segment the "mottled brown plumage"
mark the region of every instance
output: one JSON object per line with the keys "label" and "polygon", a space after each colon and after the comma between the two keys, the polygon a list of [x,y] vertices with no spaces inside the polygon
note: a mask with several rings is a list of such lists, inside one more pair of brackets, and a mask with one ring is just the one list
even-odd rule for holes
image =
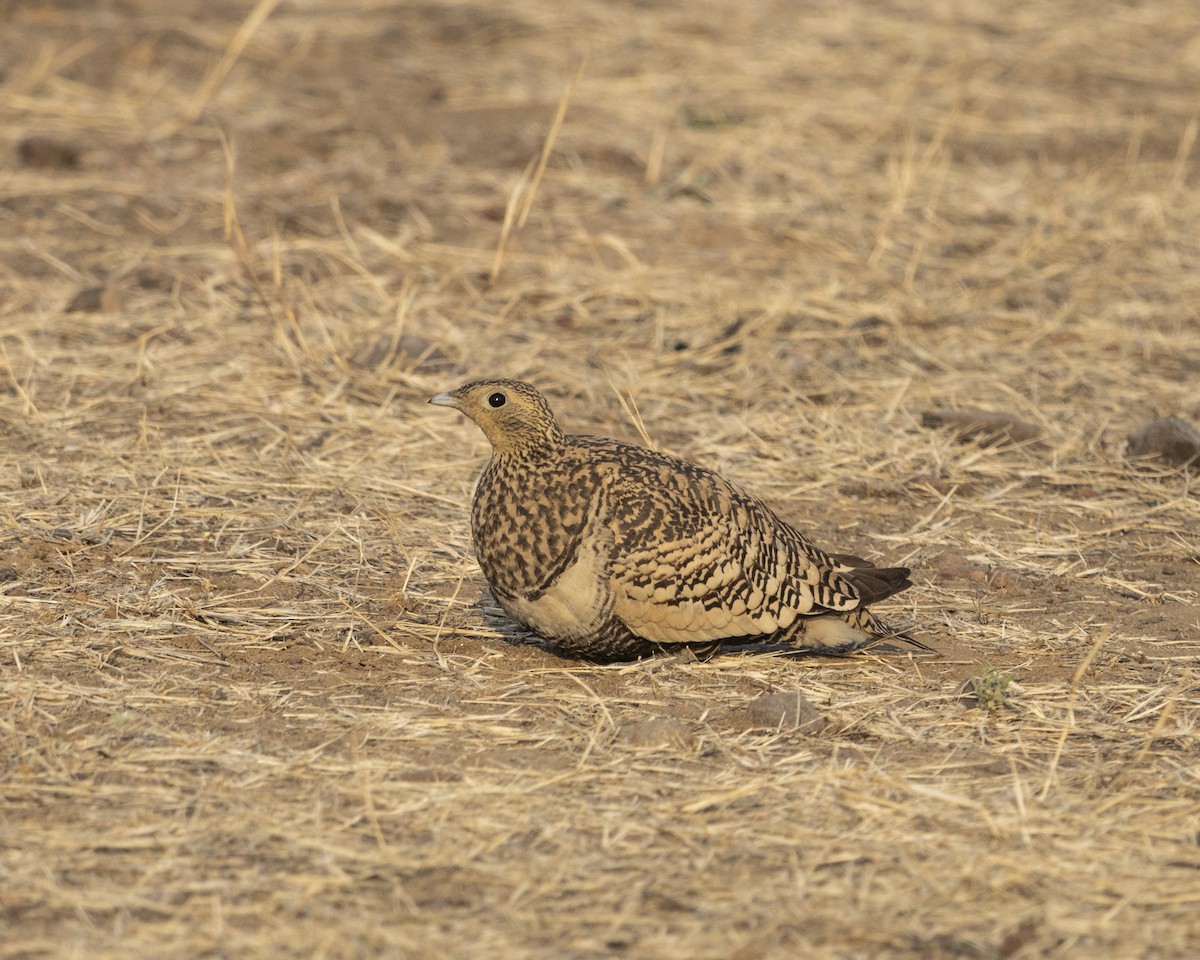
{"label": "mottled brown plumage", "polygon": [[431,398],[430,403],[459,409],[484,431],[494,451],[479,481],[472,510],[472,529],[478,561],[498,602],[514,620],[567,651],[599,660],[630,659],[684,646],[704,654],[727,644],[780,641],[801,649],[843,652],[891,637],[922,647],[917,641],[887,629],[866,607],[910,586],[907,568],[879,568],[855,556],[824,553],[761,501],[704,467],[645,448],[600,436],[564,436],[544,396],[526,382],[496,379],[475,381]]}

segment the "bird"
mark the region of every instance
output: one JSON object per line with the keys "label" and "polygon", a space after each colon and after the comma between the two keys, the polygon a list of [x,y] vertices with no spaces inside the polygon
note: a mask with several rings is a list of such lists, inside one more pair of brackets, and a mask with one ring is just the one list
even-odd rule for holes
{"label": "bird", "polygon": [[879,567],[859,557],[822,550],[759,498],[704,466],[649,448],[607,437],[564,434],[545,396],[530,383],[511,379],[478,379],[432,397],[428,403],[460,411],[481,429],[493,449],[476,487],[471,510],[472,537],[477,560],[494,597],[511,620],[544,639],[561,654],[600,662],[631,661],[661,653],[688,651],[701,659],[738,644],[779,644],[790,651],[844,654],[892,638],[929,651],[925,644],[888,627],[867,608],[911,586],[908,567]]}

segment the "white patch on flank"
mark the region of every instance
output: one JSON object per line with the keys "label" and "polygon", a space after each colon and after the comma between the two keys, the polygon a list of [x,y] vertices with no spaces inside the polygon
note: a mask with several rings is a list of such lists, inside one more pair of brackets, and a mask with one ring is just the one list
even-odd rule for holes
{"label": "white patch on flank", "polygon": [[612,606],[611,585],[606,556],[611,538],[585,536],[574,562],[535,600],[522,599],[501,600],[501,604],[510,617],[544,637],[562,641],[589,635],[607,619]]}
{"label": "white patch on flank", "polygon": [[806,646],[821,647],[840,647],[859,642],[871,636],[868,632],[853,626],[845,621],[835,617],[822,616],[813,618],[806,623],[803,639]]}

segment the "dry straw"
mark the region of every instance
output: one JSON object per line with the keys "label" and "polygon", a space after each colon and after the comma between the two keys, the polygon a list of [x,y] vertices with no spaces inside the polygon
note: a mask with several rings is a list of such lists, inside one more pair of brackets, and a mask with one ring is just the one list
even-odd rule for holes
{"label": "dry straw", "polygon": [[[10,158],[0,183],[0,920],[0,957],[456,957],[1192,957],[1200,933],[1199,520],[1194,473],[1123,457],[1128,433],[1159,414],[1200,422],[1200,187],[1196,157],[1194,4],[1184,0],[1140,6],[827,4],[397,4],[157,5],[14,7],[0,36],[0,122]],[[475,375],[501,372],[537,381],[569,427],[637,438],[717,467],[767,498],[822,543],[913,568],[915,585],[885,611],[942,653],[926,659],[880,650],[839,661],[760,650],[698,664],[670,659],[607,667],[562,660],[517,633],[486,594],[469,546],[467,502],[487,445],[473,427],[427,409],[425,398]],[[986,444],[922,422],[923,413],[1003,410],[1033,430]],[[767,721],[759,697],[783,694],[807,725]],[[586,56],[587,69],[553,110],[564,77]]]}

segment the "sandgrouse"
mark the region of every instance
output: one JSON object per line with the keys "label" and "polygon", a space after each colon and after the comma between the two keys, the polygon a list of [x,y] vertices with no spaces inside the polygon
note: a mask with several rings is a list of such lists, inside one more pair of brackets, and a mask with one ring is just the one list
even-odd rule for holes
{"label": "sandgrouse", "polygon": [[783,642],[797,649],[844,653],[881,639],[896,638],[924,648],[920,643],[885,627],[866,607],[911,586],[906,567],[879,568],[857,557],[823,552],[760,500],[706,468],[660,452],[605,437],[564,435],[543,394],[526,382],[487,378],[432,397],[430,403],[459,410],[480,427],[494,448],[473,497],[472,530],[478,561],[496,599],[511,618],[569,654],[600,660],[625,660],[685,647],[703,656],[732,643]]}

